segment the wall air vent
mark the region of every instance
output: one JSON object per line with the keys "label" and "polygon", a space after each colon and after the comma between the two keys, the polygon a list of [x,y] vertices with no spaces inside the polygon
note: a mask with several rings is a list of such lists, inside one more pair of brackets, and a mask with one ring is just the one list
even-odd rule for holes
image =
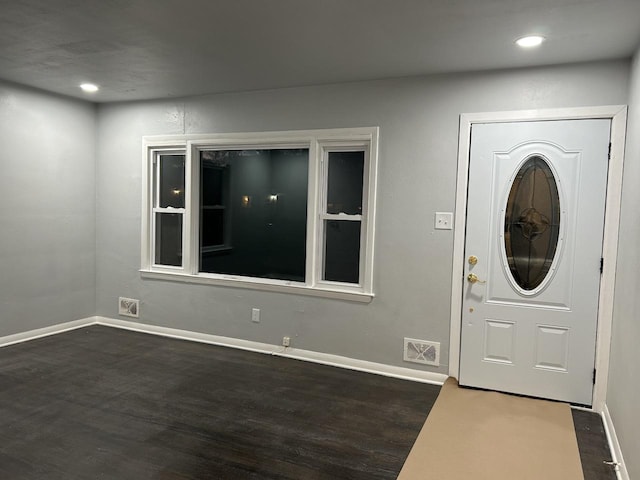
{"label": "wall air vent", "polygon": [[119,297],[119,315],[137,318],[139,317],[139,300],[135,299],[127,298],[123,297]]}
{"label": "wall air vent", "polygon": [[404,361],[435,366],[439,366],[440,352],[440,343],[436,342],[414,339],[404,337]]}

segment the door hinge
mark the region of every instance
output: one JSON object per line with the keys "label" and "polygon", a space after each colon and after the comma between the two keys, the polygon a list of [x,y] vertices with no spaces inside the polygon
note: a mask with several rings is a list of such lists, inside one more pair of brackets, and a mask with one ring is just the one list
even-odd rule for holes
{"label": "door hinge", "polygon": [[603,273],[603,269],[604,261],[603,257],[601,257],[600,264],[600,271],[601,275]]}
{"label": "door hinge", "polygon": [[594,367],[593,372],[593,379],[592,379],[594,386],[596,382],[596,370]]}
{"label": "door hinge", "polygon": [[608,160],[612,159],[611,158],[611,154],[612,144],[610,141],[608,148]]}

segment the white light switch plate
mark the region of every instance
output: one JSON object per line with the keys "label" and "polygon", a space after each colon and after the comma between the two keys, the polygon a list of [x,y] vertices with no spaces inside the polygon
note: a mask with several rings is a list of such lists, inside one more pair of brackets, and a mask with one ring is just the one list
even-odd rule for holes
{"label": "white light switch plate", "polygon": [[453,229],[453,212],[435,212],[435,224],[434,229],[440,229],[449,230]]}

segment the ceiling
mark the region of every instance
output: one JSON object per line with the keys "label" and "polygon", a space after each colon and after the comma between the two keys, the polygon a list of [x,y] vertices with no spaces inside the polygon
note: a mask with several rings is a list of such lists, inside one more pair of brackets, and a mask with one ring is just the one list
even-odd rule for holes
{"label": "ceiling", "polygon": [[[438,73],[536,66],[630,57],[640,43],[640,0],[0,0],[0,78],[66,95],[102,102],[122,101],[321,84]],[[548,38],[539,49],[523,51],[514,45],[515,38],[536,32]],[[102,90],[90,97],[79,90],[78,84],[88,81],[99,84]]]}

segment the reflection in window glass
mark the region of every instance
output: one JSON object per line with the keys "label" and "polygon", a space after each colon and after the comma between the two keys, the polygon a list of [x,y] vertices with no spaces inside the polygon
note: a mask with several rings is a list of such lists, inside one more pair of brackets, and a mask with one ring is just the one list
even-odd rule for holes
{"label": "reflection in window glass", "polygon": [[229,164],[222,162],[217,165],[211,160],[203,160],[201,163],[201,183],[208,187],[201,191],[203,206],[220,206],[224,205],[223,199],[225,195],[226,187],[225,182],[228,176],[227,172]]}
{"label": "reflection in window glass", "polygon": [[201,193],[201,233],[199,255],[201,272],[305,282],[309,149],[294,149],[222,150],[203,150],[200,157],[201,169],[200,189]]}
{"label": "reflection in window glass", "polygon": [[210,247],[222,246],[225,244],[224,231],[224,209],[203,209],[201,221],[202,227],[202,244],[203,248]]}
{"label": "reflection in window glass", "polygon": [[185,190],[185,155],[160,155],[160,174],[159,197],[160,202],[159,207],[164,208],[168,207],[179,208],[184,208],[185,204],[184,196]]}
{"label": "reflection in window glass", "polygon": [[207,160],[202,159],[201,164],[201,207],[200,223],[201,229],[201,249],[206,252],[223,248],[230,243],[229,220],[230,212],[229,201],[230,163],[223,160],[217,162],[211,159]]}
{"label": "reflection in window glass", "polygon": [[349,151],[347,152],[329,152],[328,157],[327,208],[327,213],[332,214],[337,214],[342,213],[354,215],[362,215],[363,189],[364,159],[364,151]]}
{"label": "reflection in window glass", "polygon": [[549,273],[558,246],[560,223],[560,203],[557,184],[552,171],[546,161],[537,155],[527,160],[518,172],[511,187],[506,208],[504,231],[505,250],[510,271],[515,282],[525,291],[533,290],[540,285]]}
{"label": "reflection in window glass", "polygon": [[155,263],[159,265],[178,266],[182,266],[182,215],[169,213],[156,213]]}
{"label": "reflection in window glass", "polygon": [[326,220],[325,226],[324,280],[331,281],[353,283],[359,283],[359,273],[361,221],[344,221]]}

